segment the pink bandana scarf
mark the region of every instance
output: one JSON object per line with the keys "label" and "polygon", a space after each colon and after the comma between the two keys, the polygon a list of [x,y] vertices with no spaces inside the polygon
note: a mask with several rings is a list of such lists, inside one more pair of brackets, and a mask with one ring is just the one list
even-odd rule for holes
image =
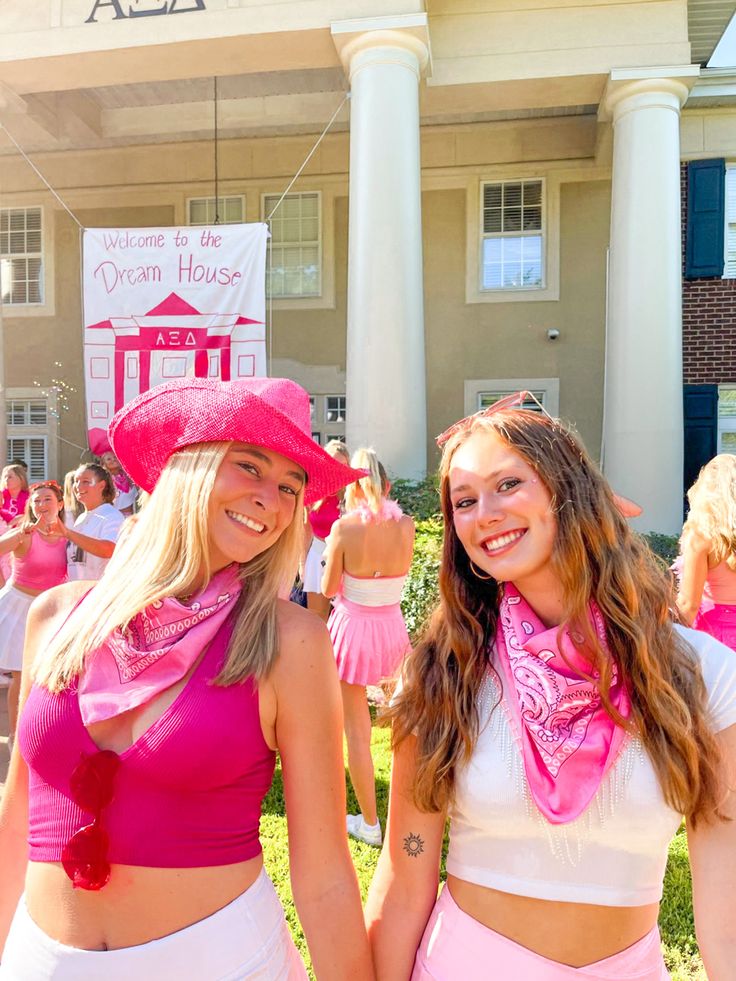
{"label": "pink bandana scarf", "polygon": [[[505,585],[500,605],[496,642],[500,672],[507,689],[506,703],[520,737],[526,777],[536,806],[551,824],[562,824],[575,820],[587,807],[597,792],[604,777],[618,757],[626,736],[625,730],[613,721],[602,706],[597,686],[581,677],[579,671],[594,674],[591,665],[573,644],[568,631],[564,631],[558,645],[559,627],[547,629],[511,583]],[[614,663],[610,693],[612,704],[625,719],[630,715],[629,695]],[[596,604],[591,601],[590,616],[601,644],[608,650],[603,617]]]}
{"label": "pink bandana scarf", "polygon": [[170,596],[148,607],[136,615],[124,631],[115,630],[92,656],[79,683],[79,702],[82,719],[85,725],[109,719],[147,702],[185,676],[232,610],[241,588],[236,566],[232,565],[215,574],[205,589],[187,605]]}
{"label": "pink bandana scarf", "polygon": [[120,494],[127,494],[131,489],[131,482],[125,473],[121,471],[115,475],[111,475],[116,489]]}

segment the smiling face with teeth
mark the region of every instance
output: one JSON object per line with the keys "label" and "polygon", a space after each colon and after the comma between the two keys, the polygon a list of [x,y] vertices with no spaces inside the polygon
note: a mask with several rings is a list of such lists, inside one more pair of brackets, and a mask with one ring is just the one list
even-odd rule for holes
{"label": "smiling face with teeth", "polygon": [[233,562],[246,563],[272,546],[293,520],[300,494],[305,484],[305,474],[301,467],[280,454],[263,447],[233,442],[219,468],[209,500],[209,531],[211,568],[213,573]]}
{"label": "smiling face with teeth", "polygon": [[559,593],[559,582],[551,563],[557,532],[557,520],[551,505],[551,494],[533,467],[494,431],[477,430],[452,455],[448,476],[455,531],[463,547],[477,569],[499,581],[511,581],[536,609],[533,597]]}

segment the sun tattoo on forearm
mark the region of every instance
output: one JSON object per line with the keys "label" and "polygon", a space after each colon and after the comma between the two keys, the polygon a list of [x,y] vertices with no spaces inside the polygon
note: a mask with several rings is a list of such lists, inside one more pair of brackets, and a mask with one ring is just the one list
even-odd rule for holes
{"label": "sun tattoo on forearm", "polygon": [[409,857],[417,857],[424,852],[424,841],[420,836],[411,833],[404,838],[403,847]]}

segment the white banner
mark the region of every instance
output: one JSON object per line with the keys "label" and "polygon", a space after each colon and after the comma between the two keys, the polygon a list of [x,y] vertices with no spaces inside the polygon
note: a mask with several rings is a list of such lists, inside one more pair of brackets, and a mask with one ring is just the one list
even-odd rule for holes
{"label": "white banner", "polygon": [[265,272],[267,225],[259,223],[220,226],[119,229],[84,229],[83,278],[86,402],[89,446],[95,454],[108,449],[107,428],[115,412],[128,400],[165,380],[187,376],[233,379],[266,375],[265,320]]}

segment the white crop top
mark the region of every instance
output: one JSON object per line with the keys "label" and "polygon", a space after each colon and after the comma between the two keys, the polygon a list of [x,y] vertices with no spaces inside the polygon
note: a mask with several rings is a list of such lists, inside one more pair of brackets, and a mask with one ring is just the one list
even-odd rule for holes
{"label": "white crop top", "polygon": [[396,604],[400,602],[404,583],[407,577],[406,575],[391,577],[379,577],[371,578],[355,577],[344,571],[342,583],[342,594],[344,598],[352,602],[366,606],[376,607]]}
{"label": "white crop top", "polygon": [[[578,819],[565,825],[552,825],[544,819],[532,801],[525,775],[521,753],[503,701],[491,712],[497,700],[496,684],[491,673],[480,695],[480,735],[471,760],[457,775],[455,804],[452,810],[447,871],[460,879],[513,894],[548,900],[611,906],[637,906],[660,901],[668,847],[682,820],[665,802],[653,767],[639,739],[630,737],[589,807]],[[736,724],[736,653],[703,632],[677,627],[699,656],[708,693],[708,704],[714,732]]]}

